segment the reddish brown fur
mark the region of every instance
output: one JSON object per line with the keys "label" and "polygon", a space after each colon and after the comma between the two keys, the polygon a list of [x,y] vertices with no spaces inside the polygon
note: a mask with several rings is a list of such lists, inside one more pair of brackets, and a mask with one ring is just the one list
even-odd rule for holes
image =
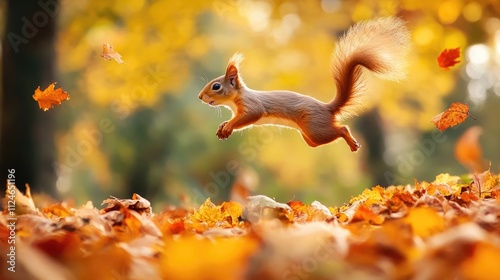
{"label": "reddish brown fur", "polygon": [[239,64],[243,58],[240,54],[236,54],[230,59],[225,74],[209,82],[199,94],[200,99],[212,106],[227,106],[233,111],[233,117],[229,120],[222,123],[219,127],[216,134],[221,139],[226,139],[232,134],[233,130],[243,129],[249,126],[263,124],[287,126],[299,130],[308,146],[314,147],[331,142],[342,137],[347,143],[352,151],[357,151],[360,146],[346,126],[340,125],[339,118],[354,114],[357,106],[361,105],[360,97],[366,85],[362,75],[362,67],[374,72],[384,78],[392,80],[397,80],[404,77],[404,57],[408,51],[410,43],[408,31],[404,26],[402,21],[396,18],[383,18],[358,24],[351,28],[341,40],[333,56],[332,69],[337,88],[337,95],[331,102],[325,103],[308,96],[289,91],[258,91],[247,88],[239,74]]}

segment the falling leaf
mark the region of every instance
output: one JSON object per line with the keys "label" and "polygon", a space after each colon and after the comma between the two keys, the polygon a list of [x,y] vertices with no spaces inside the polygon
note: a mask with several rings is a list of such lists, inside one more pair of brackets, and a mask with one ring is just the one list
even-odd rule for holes
{"label": "falling leaf", "polygon": [[122,60],[122,56],[119,53],[115,51],[112,45],[106,43],[104,44],[103,45],[103,50],[101,56],[102,57],[105,59],[109,60],[113,59],[117,61],[118,63],[122,64],[126,63]]}
{"label": "falling leaf", "polygon": [[246,167],[240,169],[237,174],[234,182],[231,187],[230,196],[230,200],[239,203],[243,205],[247,203],[248,199],[257,188],[258,186],[258,176],[256,171],[250,168]]}
{"label": "falling leaf", "polygon": [[443,131],[450,127],[452,127],[463,122],[470,116],[474,119],[476,119],[469,114],[469,109],[468,105],[458,102],[456,102],[451,104],[449,108],[432,118],[432,121],[440,131]]}
{"label": "falling leaf", "polygon": [[482,129],[478,126],[474,126],[467,129],[461,136],[457,141],[455,145],[455,158],[465,167],[472,173],[478,173],[483,171],[487,168],[485,163],[486,163],[482,156],[482,150],[481,146],[479,142],[479,137],[482,133]]}
{"label": "falling leaf", "polygon": [[460,57],[460,48],[457,48],[453,49],[446,49],[441,52],[437,59],[439,67],[444,68],[442,69],[447,69],[452,66],[453,66],[461,61],[457,59]]}
{"label": "falling leaf", "polygon": [[40,86],[36,89],[34,95],[32,96],[34,100],[38,102],[40,109],[46,111],[52,108],[56,105],[61,105],[62,101],[69,100],[70,98],[69,94],[61,89],[63,88],[54,89],[56,82],[51,84],[43,91],[40,90]]}

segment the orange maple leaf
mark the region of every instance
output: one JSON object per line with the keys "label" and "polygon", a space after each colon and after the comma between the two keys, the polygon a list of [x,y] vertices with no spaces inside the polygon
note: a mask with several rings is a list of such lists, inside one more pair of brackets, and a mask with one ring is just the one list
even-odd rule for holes
{"label": "orange maple leaf", "polygon": [[439,67],[444,68],[442,69],[447,69],[452,66],[453,66],[461,61],[460,60],[456,60],[460,57],[460,48],[457,48],[453,49],[446,49],[441,52],[437,59]]}
{"label": "orange maple leaf", "polygon": [[474,120],[475,118],[469,114],[469,109],[468,105],[458,102],[456,102],[451,104],[449,108],[432,118],[432,121],[440,131],[443,131],[450,127],[452,127],[465,121],[468,116],[471,116]]}
{"label": "orange maple leaf", "polygon": [[115,51],[112,45],[106,43],[104,44],[103,45],[103,50],[101,56],[102,57],[105,59],[109,60],[113,59],[117,61],[118,63],[122,64],[126,63],[122,60],[122,56],[119,53]]}
{"label": "orange maple leaf", "polygon": [[46,111],[52,108],[56,105],[61,105],[62,101],[69,100],[70,98],[69,94],[61,89],[63,88],[54,89],[56,81],[48,86],[45,90],[41,91],[39,86],[35,91],[34,95],[32,96],[34,100],[38,102],[40,109]]}

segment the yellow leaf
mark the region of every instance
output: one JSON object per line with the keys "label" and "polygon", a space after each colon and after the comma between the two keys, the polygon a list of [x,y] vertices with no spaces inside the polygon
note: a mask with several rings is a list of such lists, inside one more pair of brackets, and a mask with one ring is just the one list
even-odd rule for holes
{"label": "yellow leaf", "polygon": [[435,234],[444,230],[444,222],[443,217],[439,214],[434,209],[425,207],[421,207],[419,208],[414,208],[410,210],[408,215],[405,220],[413,229],[415,235],[425,238]]}
{"label": "yellow leaf", "polygon": [[243,273],[245,272],[249,257],[258,247],[258,241],[247,236],[236,238],[200,239],[194,236],[187,236],[177,241],[170,239],[165,241],[166,252],[160,261],[162,279],[176,279],[180,280],[201,279],[216,279],[220,280],[231,279],[244,279]]}
{"label": "yellow leaf", "polygon": [[461,270],[463,274],[463,279],[494,279],[498,276],[500,260],[500,247],[496,246],[492,244],[482,243],[478,243],[475,247],[471,256],[464,261],[461,266]]}
{"label": "yellow leaf", "polygon": [[[194,225],[194,229],[198,231],[202,231],[208,227],[213,227],[220,224],[221,221],[224,221],[224,216],[221,211],[221,207],[216,205],[211,202],[210,198],[206,198],[208,199],[200,206],[198,210],[188,217],[188,220]],[[203,227],[197,227],[200,223]]]}
{"label": "yellow leaf", "polygon": [[221,210],[224,216],[229,217],[230,217],[232,227],[238,224],[239,224],[239,219],[241,216],[243,212],[243,207],[241,204],[234,202],[223,202],[221,206]]}

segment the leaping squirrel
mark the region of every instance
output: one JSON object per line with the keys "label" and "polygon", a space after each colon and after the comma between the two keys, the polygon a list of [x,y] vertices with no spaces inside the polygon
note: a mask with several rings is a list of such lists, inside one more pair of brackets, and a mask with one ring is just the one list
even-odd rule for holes
{"label": "leaping squirrel", "polygon": [[411,45],[409,32],[400,18],[388,17],[358,23],[350,28],[346,34],[341,38],[333,54],[332,63],[332,72],[336,85],[337,93],[334,99],[327,104],[314,98],[294,92],[284,90],[264,91],[252,90],[246,86],[239,72],[239,65],[242,60],[242,55],[237,53],[230,59],[224,75],[210,81],[199,94],[199,99],[211,106],[227,106],[233,113],[232,118],[220,124],[216,133],[219,139],[226,139],[236,130],[244,129],[252,125],[280,125],[290,127],[298,130],[307,144],[312,147],[329,143],[341,137],[345,140],[353,153],[359,149],[360,145],[351,134],[347,126],[341,125],[339,121],[356,113],[358,108],[362,105],[360,98],[367,86],[362,74],[363,67],[373,72],[379,77],[389,80],[397,81],[405,78],[406,57]]}

